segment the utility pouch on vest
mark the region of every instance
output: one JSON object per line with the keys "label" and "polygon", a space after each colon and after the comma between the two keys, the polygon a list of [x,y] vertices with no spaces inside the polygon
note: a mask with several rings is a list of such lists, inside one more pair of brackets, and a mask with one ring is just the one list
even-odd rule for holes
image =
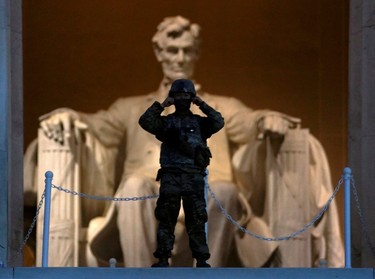
{"label": "utility pouch on vest", "polygon": [[212,156],[212,155],[208,147],[204,146],[197,146],[195,152],[195,158],[194,158],[196,166],[203,168],[205,168],[209,165],[210,161],[210,159]]}

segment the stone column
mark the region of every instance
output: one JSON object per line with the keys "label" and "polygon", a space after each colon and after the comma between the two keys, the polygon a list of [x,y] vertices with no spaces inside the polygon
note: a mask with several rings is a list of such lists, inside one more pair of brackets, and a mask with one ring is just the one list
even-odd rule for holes
{"label": "stone column", "polygon": [[[374,246],[375,242],[375,167],[375,0],[350,0],[349,55],[349,165],[352,169],[356,187],[359,193],[359,198],[367,224],[369,236]],[[353,267],[373,267],[375,264],[375,260],[371,253],[369,246],[365,239],[360,220],[356,211],[356,204],[352,199],[352,263]]]}
{"label": "stone column", "polygon": [[0,0],[0,260],[7,266],[18,266],[22,264],[22,256],[17,258],[17,251],[22,241],[23,235],[23,144],[23,131],[22,76],[22,0]]}

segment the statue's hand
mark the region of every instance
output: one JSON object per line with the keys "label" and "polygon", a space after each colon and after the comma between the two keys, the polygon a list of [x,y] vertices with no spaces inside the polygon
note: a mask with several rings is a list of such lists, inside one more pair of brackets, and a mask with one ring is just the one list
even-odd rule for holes
{"label": "statue's hand", "polygon": [[168,107],[174,104],[174,98],[170,97],[168,97],[161,103],[162,107],[166,108],[164,107]]}
{"label": "statue's hand", "polygon": [[301,120],[298,118],[288,116],[283,114],[275,113],[268,113],[261,118],[258,123],[259,134],[258,138],[262,140],[265,136],[269,136],[272,139],[279,139],[283,137],[287,133],[289,129],[292,129],[300,126]]}
{"label": "statue's hand", "polygon": [[39,118],[40,126],[44,133],[47,137],[62,144],[64,143],[64,140],[70,138],[73,133],[77,140],[80,136],[82,131],[87,129],[87,125],[79,120],[79,114],[73,110],[65,108],[61,108],[44,115]]}

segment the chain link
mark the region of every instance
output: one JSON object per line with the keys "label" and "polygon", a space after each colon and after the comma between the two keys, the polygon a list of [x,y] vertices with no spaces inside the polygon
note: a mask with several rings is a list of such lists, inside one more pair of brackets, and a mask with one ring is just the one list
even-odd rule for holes
{"label": "chain link", "polygon": [[352,190],[354,197],[356,208],[357,212],[359,216],[362,229],[364,236],[369,246],[373,257],[375,258],[375,248],[371,240],[369,235],[368,226],[366,221],[363,215],[361,207],[359,200],[359,196],[357,190],[355,186],[355,182],[353,178],[351,178],[351,182]]}
{"label": "chain link", "polygon": [[159,197],[159,195],[152,195],[137,197],[123,197],[125,198],[118,197],[120,198],[114,197],[107,197],[90,195],[83,193],[78,192],[64,188],[60,186],[57,186],[52,184],[52,188],[54,188],[60,191],[77,196],[84,198],[95,200],[104,201],[116,201],[114,202],[123,201],[141,201],[149,199],[151,199]]}
{"label": "chain link", "polygon": [[314,217],[312,221],[307,224],[301,229],[289,235],[285,236],[270,238],[272,237],[265,237],[254,233],[241,226],[238,222],[236,222],[233,218],[223,207],[209,186],[208,184],[207,187],[212,197],[222,213],[223,213],[230,222],[243,232],[255,238],[266,241],[281,241],[288,240],[304,232],[309,228],[322,217],[322,216],[328,208],[334,198],[339,190],[341,185],[343,181],[344,180],[340,179],[332,195],[327,202],[320,212]]}

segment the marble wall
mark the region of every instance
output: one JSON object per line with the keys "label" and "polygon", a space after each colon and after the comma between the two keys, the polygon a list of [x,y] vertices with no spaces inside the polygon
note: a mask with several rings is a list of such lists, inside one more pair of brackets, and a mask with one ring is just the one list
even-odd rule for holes
{"label": "marble wall", "polygon": [[22,90],[23,86],[22,71],[22,0],[0,0],[0,246],[0,260],[7,266],[14,266],[21,265],[22,261],[22,257],[17,257],[17,251],[21,244],[23,236],[23,169],[22,165],[23,159],[23,99]]}
{"label": "marble wall", "polygon": [[373,247],[373,251],[371,251],[369,243],[366,241],[362,223],[356,211],[357,203],[352,200],[352,256],[353,266],[360,267],[375,267],[375,217],[373,213],[375,209],[374,201],[375,197],[374,185],[375,181],[375,83],[375,2],[372,0],[351,0],[350,13],[349,56],[349,158],[349,165],[353,169],[353,173],[360,200],[364,218],[367,224],[367,232]]}

